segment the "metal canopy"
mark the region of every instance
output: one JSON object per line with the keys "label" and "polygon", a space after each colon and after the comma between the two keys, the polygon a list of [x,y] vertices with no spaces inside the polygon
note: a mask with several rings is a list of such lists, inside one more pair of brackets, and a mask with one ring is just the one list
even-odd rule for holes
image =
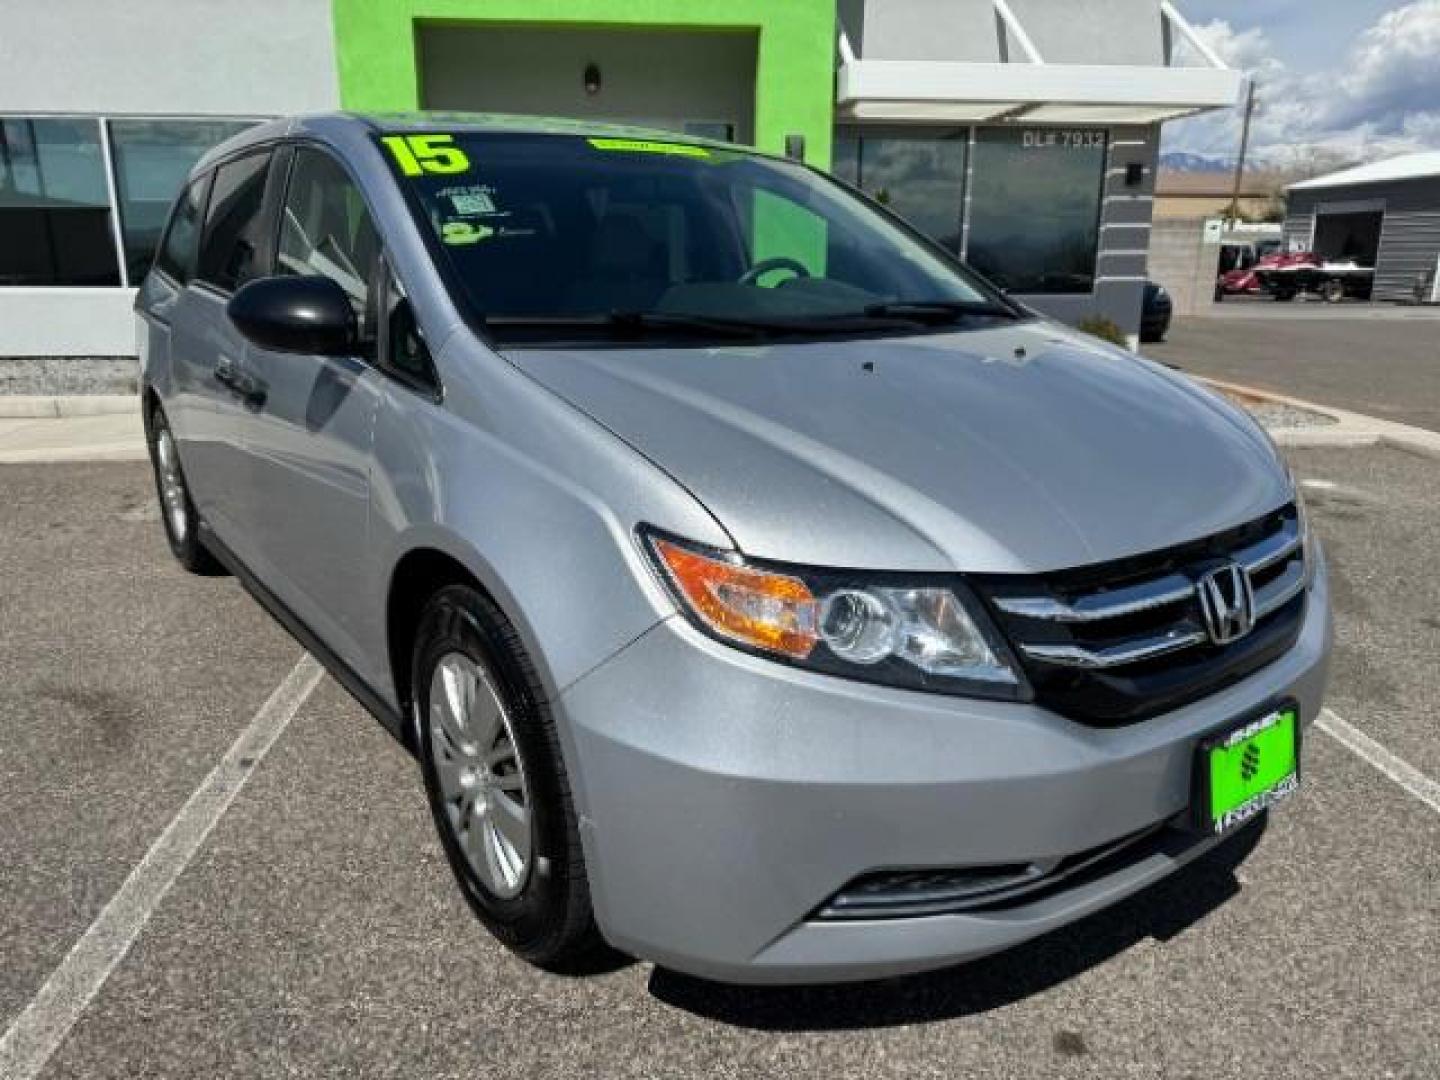
{"label": "metal canopy", "polygon": [[992,0],[997,31],[1018,45],[1019,60],[1011,60],[1006,48],[1004,62],[874,59],[857,56],[842,25],[838,41],[837,114],[844,119],[896,122],[951,122],[974,123],[1017,121],[1062,124],[1149,124],[1236,104],[1243,84],[1242,74],[1227,67],[1168,0],[1159,4],[1168,39],[1177,36],[1190,43],[1203,62],[1203,66],[1146,65],[1094,65],[1047,62],[1006,0]]}

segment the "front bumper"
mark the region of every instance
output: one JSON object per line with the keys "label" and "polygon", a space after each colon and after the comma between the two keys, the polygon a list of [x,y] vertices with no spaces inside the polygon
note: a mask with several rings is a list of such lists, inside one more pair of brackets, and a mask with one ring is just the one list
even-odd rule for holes
{"label": "front bumper", "polygon": [[1144,846],[1134,858],[1003,908],[916,917],[820,922],[810,916],[837,890],[863,873],[890,868],[953,867],[1053,860],[1096,848],[1183,814],[1189,807],[1193,751],[1198,739],[1273,698],[1294,697],[1307,725],[1321,708],[1331,642],[1328,584],[1323,562],[1317,569],[1300,638],[1288,654],[1235,685],[1162,716],[1115,730],[1086,727],[1034,706],[951,697],[877,687],[783,667],[712,642],[678,617],[665,621],[566,690],[559,703],[564,746],[577,801],[596,917],[608,940],[621,949],[682,971],[739,983],[832,981],[880,977],[947,965],[1007,948],[1100,909],[1164,876],[1214,846],[1210,839]]}

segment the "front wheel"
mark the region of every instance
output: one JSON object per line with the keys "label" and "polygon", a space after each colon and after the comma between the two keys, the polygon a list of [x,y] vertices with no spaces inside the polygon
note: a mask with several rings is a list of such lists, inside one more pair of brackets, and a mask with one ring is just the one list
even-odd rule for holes
{"label": "front wheel", "polygon": [[417,741],[431,810],[447,859],[473,911],[500,942],[528,961],[551,970],[577,970],[604,951],[593,918],[575,811],[555,729],[535,672],[512,625],[486,596],[465,584],[443,588],[425,607],[415,644],[412,671]]}

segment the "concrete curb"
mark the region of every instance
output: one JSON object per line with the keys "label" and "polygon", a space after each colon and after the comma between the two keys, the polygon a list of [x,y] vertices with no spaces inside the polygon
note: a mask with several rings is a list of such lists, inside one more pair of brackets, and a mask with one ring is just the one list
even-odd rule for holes
{"label": "concrete curb", "polygon": [[13,419],[49,419],[73,417],[138,413],[140,405],[138,394],[120,395],[62,395],[50,396],[28,395],[0,395],[0,418]]}
{"label": "concrete curb", "polygon": [[1319,428],[1268,429],[1278,445],[1298,448],[1351,448],[1386,445],[1440,460],[1440,433],[1396,422],[1389,421],[1240,384],[1196,376],[1198,380],[1218,389],[1331,417],[1337,422],[1333,425]]}

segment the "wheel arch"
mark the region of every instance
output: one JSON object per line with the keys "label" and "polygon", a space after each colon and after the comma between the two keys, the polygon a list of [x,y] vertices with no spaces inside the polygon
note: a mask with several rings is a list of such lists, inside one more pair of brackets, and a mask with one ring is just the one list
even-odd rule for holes
{"label": "wheel arch", "polygon": [[408,737],[413,737],[411,660],[421,615],[430,598],[447,585],[466,584],[485,595],[514,626],[541,681],[546,699],[553,699],[558,690],[544,654],[538,646],[534,632],[517,601],[476,554],[432,538],[409,548],[398,558],[391,572],[385,596],[385,619],[386,655],[398,706],[404,718]]}

